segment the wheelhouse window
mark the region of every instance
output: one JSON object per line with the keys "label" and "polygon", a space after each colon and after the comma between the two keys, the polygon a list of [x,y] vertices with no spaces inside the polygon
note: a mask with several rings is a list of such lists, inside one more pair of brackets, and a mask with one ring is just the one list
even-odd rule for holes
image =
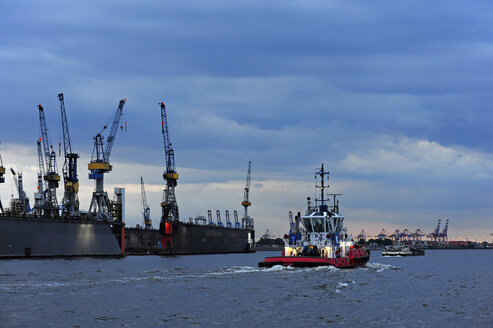
{"label": "wheelhouse window", "polygon": [[324,232],[324,219],[322,218],[312,218],[313,224],[313,231],[316,232]]}
{"label": "wheelhouse window", "polygon": [[313,228],[312,227],[310,218],[304,218],[303,221],[304,219],[304,224],[305,228],[307,231],[308,232],[313,232]]}

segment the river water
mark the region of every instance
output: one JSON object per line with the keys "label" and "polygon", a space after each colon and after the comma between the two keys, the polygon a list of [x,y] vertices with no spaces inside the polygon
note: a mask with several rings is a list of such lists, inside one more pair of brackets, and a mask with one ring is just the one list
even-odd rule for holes
{"label": "river water", "polygon": [[424,257],[383,258],[378,250],[372,252],[370,261],[365,268],[343,270],[330,267],[310,268],[258,268],[256,264],[266,256],[278,255],[278,252],[259,252],[252,254],[201,255],[168,257],[152,256],[131,256],[119,259],[85,258],[66,259],[0,260],[0,327],[154,327],[325,327],[329,326],[362,327],[493,327],[493,250],[428,250]]}

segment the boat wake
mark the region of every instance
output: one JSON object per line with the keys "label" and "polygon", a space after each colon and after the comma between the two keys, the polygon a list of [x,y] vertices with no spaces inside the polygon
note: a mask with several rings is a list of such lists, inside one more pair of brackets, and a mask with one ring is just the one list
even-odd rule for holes
{"label": "boat wake", "polygon": [[336,272],[341,270],[332,266],[324,266],[304,268],[299,268],[295,267],[278,265],[275,265],[269,268],[261,267],[240,266],[236,266],[228,268],[224,268],[211,272],[204,274],[207,276],[219,276],[237,274],[259,273],[282,272],[318,272],[322,271],[329,272]]}
{"label": "boat wake", "polygon": [[368,263],[367,265],[366,263],[366,268],[361,268],[364,270],[369,270],[377,272],[381,272],[387,270],[401,270],[401,269],[395,266],[389,264],[375,263]]}

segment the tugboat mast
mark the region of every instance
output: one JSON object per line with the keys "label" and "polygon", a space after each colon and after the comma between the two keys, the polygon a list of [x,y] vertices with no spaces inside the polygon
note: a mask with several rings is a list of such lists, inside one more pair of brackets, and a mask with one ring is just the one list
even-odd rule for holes
{"label": "tugboat mast", "polygon": [[321,177],[321,184],[320,186],[316,185],[317,188],[320,188],[321,195],[321,199],[315,199],[316,203],[320,202],[319,210],[322,212],[326,212],[328,209],[328,207],[324,202],[329,200],[324,199],[324,190],[325,188],[329,188],[329,185],[325,185],[324,180],[325,175],[329,175],[329,171],[324,171],[324,164],[322,163],[320,170],[315,173]]}
{"label": "tugboat mast", "polygon": [[[321,180],[321,185],[315,185],[317,186],[315,187],[320,189],[321,197],[320,199],[316,198],[315,200],[316,202],[315,207],[321,212],[328,212],[329,210],[328,204],[324,203],[326,202],[329,203],[329,199],[324,199],[325,195],[324,192],[325,188],[329,188],[329,184],[325,185],[325,178],[324,180],[325,175],[329,176],[329,171],[325,171],[324,168],[324,164],[322,163],[321,167],[315,174],[320,176]],[[327,196],[333,196],[333,204],[330,212],[339,213],[338,206],[338,201],[335,196],[342,195],[339,193],[328,193]],[[320,202],[320,206],[318,206],[319,201]]]}

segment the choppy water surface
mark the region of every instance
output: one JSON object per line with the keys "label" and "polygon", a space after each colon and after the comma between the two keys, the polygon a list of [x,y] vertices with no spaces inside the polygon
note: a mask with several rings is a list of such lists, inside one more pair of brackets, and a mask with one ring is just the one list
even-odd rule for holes
{"label": "choppy water surface", "polygon": [[425,257],[385,258],[378,252],[373,252],[369,263],[365,268],[342,270],[330,267],[312,268],[257,268],[257,263],[267,256],[278,255],[277,252],[258,252],[254,254],[239,254],[166,257],[150,256],[134,256],[121,259],[70,259],[0,260],[0,326],[13,327],[142,327],[156,326],[177,327],[296,327],[348,326],[355,327],[493,327],[493,250],[438,250],[428,251]]}

